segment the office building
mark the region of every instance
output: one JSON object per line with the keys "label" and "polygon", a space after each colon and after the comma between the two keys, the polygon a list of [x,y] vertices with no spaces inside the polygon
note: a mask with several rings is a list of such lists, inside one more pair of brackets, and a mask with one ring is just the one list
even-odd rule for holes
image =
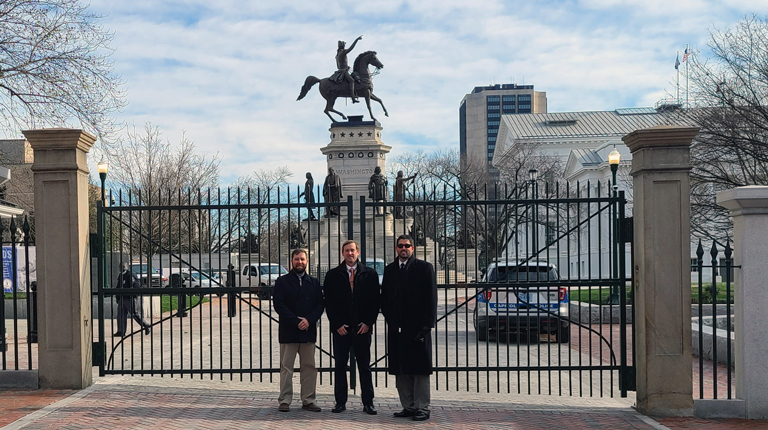
{"label": "office building", "polygon": [[468,162],[475,163],[480,163],[485,166],[490,165],[495,151],[497,138],[502,115],[540,113],[547,113],[546,92],[534,91],[534,85],[498,84],[493,86],[476,87],[462,99],[459,111],[460,145],[460,153],[463,166]]}

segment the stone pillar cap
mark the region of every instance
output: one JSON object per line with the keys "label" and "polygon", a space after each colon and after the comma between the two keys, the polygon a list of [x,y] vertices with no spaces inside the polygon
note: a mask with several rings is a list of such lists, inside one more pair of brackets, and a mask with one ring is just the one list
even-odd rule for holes
{"label": "stone pillar cap", "polygon": [[699,127],[684,127],[665,125],[661,125],[649,128],[637,130],[626,135],[622,139],[629,148],[632,153],[644,148],[657,147],[689,147],[693,139],[699,132]]}
{"label": "stone pillar cap", "polygon": [[716,195],[716,200],[718,204],[730,210],[732,215],[737,214],[745,210],[749,210],[757,212],[768,212],[768,186],[744,186],[718,192]]}
{"label": "stone pillar cap", "polygon": [[77,148],[87,152],[96,143],[96,137],[87,132],[80,129],[60,128],[48,128],[46,129],[23,130],[22,132],[34,150],[57,149],[68,149]]}

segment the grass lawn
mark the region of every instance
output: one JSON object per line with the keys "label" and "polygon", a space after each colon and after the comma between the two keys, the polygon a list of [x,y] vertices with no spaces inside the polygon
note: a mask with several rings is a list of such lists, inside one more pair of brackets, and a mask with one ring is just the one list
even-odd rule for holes
{"label": "grass lawn", "polygon": [[[19,292],[16,296],[17,299],[26,299],[26,293]],[[13,293],[4,293],[6,301],[7,300],[13,300]]]}
{"label": "grass lawn", "polygon": [[[569,297],[571,301],[575,301],[586,302],[596,304],[602,304],[607,303],[610,295],[610,288],[594,288],[590,290],[572,290]],[[722,304],[726,303],[726,283],[717,283],[717,303]],[[702,294],[702,303],[712,303],[710,290],[711,292],[712,284],[704,285],[704,290]],[[699,290],[698,285],[692,285],[691,304],[699,304]],[[733,303],[733,284],[731,284],[731,303]],[[627,299],[629,304],[629,293]]]}
{"label": "grass lawn", "polygon": [[[161,306],[162,312],[166,312],[178,309],[178,295],[161,295]],[[200,296],[193,295],[187,297],[187,308],[193,308],[200,304]],[[211,301],[208,297],[204,297],[202,301],[204,303]]]}

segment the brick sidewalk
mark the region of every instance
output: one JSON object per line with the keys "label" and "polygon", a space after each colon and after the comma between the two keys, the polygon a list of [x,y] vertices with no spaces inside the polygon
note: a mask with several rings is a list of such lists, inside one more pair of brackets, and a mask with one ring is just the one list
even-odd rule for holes
{"label": "brick sidewalk", "polygon": [[4,426],[13,422],[29,414],[61,400],[75,393],[73,390],[2,390],[0,393],[0,426]]}

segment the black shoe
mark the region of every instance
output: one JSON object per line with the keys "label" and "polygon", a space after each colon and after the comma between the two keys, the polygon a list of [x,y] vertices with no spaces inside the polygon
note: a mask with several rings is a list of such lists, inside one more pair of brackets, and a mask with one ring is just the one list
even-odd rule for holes
{"label": "black shoe", "polygon": [[151,329],[152,330],[150,325],[148,325],[144,327],[144,331],[145,335],[149,335],[151,333]]}
{"label": "black shoe", "polygon": [[364,412],[370,415],[377,415],[377,411],[373,405],[364,405],[363,409],[363,413]]}
{"label": "black shoe", "polygon": [[346,409],[345,405],[341,404],[336,404],[333,408],[331,412],[334,413],[340,413],[346,410]]}
{"label": "black shoe", "polygon": [[423,411],[418,411],[412,416],[412,420],[417,421],[424,421],[429,419],[430,418],[430,414]]}
{"label": "black shoe", "polygon": [[416,413],[416,412],[411,410],[405,409],[402,410],[402,411],[394,413],[394,417],[399,417],[397,418],[404,417],[413,417]]}
{"label": "black shoe", "polygon": [[114,335],[112,336],[117,337],[124,337],[124,334],[122,333],[114,333]]}

